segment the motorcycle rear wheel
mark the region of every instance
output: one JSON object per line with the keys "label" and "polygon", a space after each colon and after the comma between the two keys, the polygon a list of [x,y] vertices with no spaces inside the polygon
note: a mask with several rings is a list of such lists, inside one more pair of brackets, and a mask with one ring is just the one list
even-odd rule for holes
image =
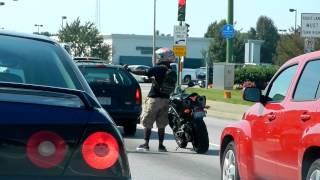
{"label": "motorcycle rear wheel", "polygon": [[195,152],[196,152],[199,154],[203,154],[207,152],[209,148],[209,140],[208,135],[207,128],[203,119],[195,119],[197,120],[193,120],[192,124],[193,128],[193,137],[192,144]]}

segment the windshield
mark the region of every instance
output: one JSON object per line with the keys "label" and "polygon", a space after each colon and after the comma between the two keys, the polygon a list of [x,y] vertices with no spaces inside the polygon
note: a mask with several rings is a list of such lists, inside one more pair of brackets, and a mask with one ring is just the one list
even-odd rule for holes
{"label": "windshield", "polygon": [[79,83],[76,79],[74,74],[71,69],[66,62],[65,56],[60,48],[54,44],[51,43],[21,38],[6,36],[0,36],[0,82],[7,82],[22,83],[38,85],[51,86],[65,88],[75,89],[79,89],[80,87]]}
{"label": "windshield", "polygon": [[125,72],[122,70],[117,69],[113,68],[103,68],[89,67],[83,68],[85,67],[80,67],[81,72],[82,72],[86,79],[89,84],[96,83],[102,83],[108,86],[128,86],[132,85],[132,81],[127,72]]}

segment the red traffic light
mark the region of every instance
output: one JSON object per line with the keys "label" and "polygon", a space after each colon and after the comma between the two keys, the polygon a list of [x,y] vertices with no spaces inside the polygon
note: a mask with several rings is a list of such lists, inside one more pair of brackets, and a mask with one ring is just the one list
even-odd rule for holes
{"label": "red traffic light", "polygon": [[179,6],[185,6],[186,4],[186,0],[179,0]]}

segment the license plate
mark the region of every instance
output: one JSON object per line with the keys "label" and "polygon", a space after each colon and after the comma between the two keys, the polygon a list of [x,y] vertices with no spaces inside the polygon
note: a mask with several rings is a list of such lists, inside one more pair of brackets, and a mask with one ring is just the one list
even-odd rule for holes
{"label": "license plate", "polygon": [[200,111],[198,112],[194,112],[193,114],[194,118],[198,119],[196,118],[202,118],[206,116],[205,112]]}
{"label": "license plate", "polygon": [[98,100],[101,105],[111,105],[111,98],[109,97],[97,97]]}

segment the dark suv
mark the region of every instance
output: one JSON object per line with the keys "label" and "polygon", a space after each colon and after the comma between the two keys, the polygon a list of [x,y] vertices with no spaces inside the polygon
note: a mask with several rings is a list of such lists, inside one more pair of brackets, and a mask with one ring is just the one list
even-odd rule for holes
{"label": "dark suv", "polygon": [[100,103],[104,108],[113,118],[117,125],[124,127],[124,131],[125,135],[134,135],[136,131],[136,126],[139,121],[139,117],[141,113],[142,109],[141,105],[142,100],[141,91],[139,84],[132,75],[120,66],[107,64],[100,61],[76,61],[77,64],[80,70],[83,74],[97,98]]}

